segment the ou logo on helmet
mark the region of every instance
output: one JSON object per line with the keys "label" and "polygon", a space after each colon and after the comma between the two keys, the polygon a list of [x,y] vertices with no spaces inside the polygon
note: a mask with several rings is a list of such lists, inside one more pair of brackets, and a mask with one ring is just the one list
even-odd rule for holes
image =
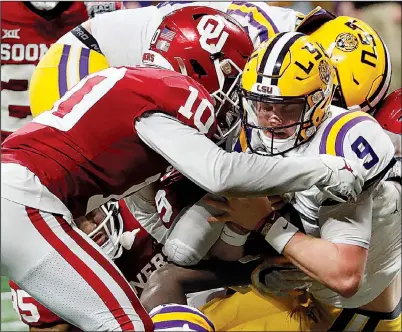
{"label": "ou logo on helmet", "polygon": [[[201,19],[197,27],[200,37],[199,41],[202,48],[208,52],[212,54],[217,53],[221,51],[229,35],[228,33],[224,31],[225,21],[223,17],[208,15],[204,15]],[[211,43],[208,43],[208,40],[219,38],[219,39],[215,44]]]}

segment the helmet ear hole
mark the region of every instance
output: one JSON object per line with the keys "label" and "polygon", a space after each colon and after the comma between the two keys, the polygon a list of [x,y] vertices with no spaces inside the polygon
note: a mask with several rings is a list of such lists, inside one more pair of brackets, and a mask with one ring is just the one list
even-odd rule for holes
{"label": "helmet ear hole", "polygon": [[190,63],[192,67],[194,72],[200,77],[202,76],[206,76],[207,74],[205,70],[202,66],[198,61],[194,59],[190,59]]}

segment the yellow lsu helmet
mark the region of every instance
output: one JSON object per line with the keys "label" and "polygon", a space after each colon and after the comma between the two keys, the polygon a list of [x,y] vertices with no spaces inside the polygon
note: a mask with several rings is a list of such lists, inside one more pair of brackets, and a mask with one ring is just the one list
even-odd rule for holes
{"label": "yellow lsu helmet", "polygon": [[[327,115],[327,111],[337,86],[335,72],[330,60],[321,46],[312,37],[296,32],[287,32],[278,34],[260,45],[249,58],[242,75],[241,86],[239,90],[240,106],[243,122],[243,129],[253,135],[246,135],[249,149],[257,154],[274,155],[282,154],[308,141],[314,134]],[[253,139],[257,136],[257,140]]]}
{"label": "yellow lsu helmet", "polygon": [[[335,67],[339,86],[335,96],[335,100],[338,105],[345,108],[354,109],[360,107],[361,110],[367,112],[371,110],[386,96],[389,86],[391,78],[391,65],[389,53],[385,44],[379,35],[367,24],[361,20],[346,16],[340,16],[325,23],[310,35],[322,45],[331,59],[332,63]],[[296,30],[303,31],[302,25]]]}

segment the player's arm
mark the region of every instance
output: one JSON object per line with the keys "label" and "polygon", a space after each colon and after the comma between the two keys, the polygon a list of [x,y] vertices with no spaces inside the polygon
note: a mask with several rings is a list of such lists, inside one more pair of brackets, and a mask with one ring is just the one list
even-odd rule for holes
{"label": "player's arm", "polygon": [[141,296],[141,302],[147,311],[149,311],[158,305],[172,303],[187,304],[186,294],[208,290],[223,287],[249,285],[251,282],[251,275],[254,270],[263,260],[258,258],[244,263],[238,261],[232,262],[228,262],[217,260],[204,260],[195,266],[189,267],[182,267],[172,264],[168,264],[154,272],[151,276]]}
{"label": "player's arm", "polygon": [[[288,220],[273,210],[269,203],[268,198],[265,205],[255,200],[246,199],[244,203],[239,199],[230,200],[225,204],[221,202],[209,201],[210,204],[225,211],[224,215],[208,220],[216,222],[224,222],[230,220],[250,230],[255,229],[263,235],[265,239],[279,254],[283,254],[288,260],[312,278],[320,282],[342,296],[347,297],[353,296],[357,292],[365,266],[371,233],[372,203],[371,192],[365,192],[359,195],[358,203],[347,203],[334,206],[322,207],[320,211],[321,238],[316,238],[303,234],[292,219]],[[247,215],[247,211],[242,211],[245,203],[253,214]]]}
{"label": "player's arm", "polygon": [[142,141],[162,156],[175,168],[202,188],[212,193],[228,196],[261,196],[306,190],[315,185],[341,195],[350,196],[360,192],[361,179],[345,169],[345,163],[343,159],[326,155],[314,158],[277,158],[224,151],[197,130],[186,125],[169,116],[159,113],[154,114],[138,119],[135,124],[135,128]]}
{"label": "player's arm", "polygon": [[[372,199],[369,191],[361,194],[357,203],[353,204],[342,204],[336,207],[321,207],[320,212],[321,238],[314,238],[297,231],[284,247],[282,253],[292,263],[308,275],[342,296],[346,298],[351,297],[358,291],[364,272],[370,243],[372,212]],[[275,243],[278,239],[272,239],[269,234],[269,240]],[[286,227],[286,222],[281,224]]]}

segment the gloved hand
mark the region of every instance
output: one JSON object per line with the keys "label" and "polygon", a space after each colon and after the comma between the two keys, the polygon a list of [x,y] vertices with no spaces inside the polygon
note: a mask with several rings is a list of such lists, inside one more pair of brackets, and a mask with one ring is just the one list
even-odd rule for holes
{"label": "gloved hand", "polygon": [[329,198],[342,203],[349,202],[354,202],[357,200],[357,196],[361,193],[364,183],[362,167],[355,162],[349,161],[344,158],[330,155],[320,155],[320,158],[324,164],[328,169],[328,175],[321,184],[316,186]]}
{"label": "gloved hand", "polygon": [[262,295],[267,296],[280,296],[297,295],[301,292],[307,291],[311,287],[312,279],[303,272],[291,264],[282,264],[263,262],[252,274],[252,284],[257,291]]}

